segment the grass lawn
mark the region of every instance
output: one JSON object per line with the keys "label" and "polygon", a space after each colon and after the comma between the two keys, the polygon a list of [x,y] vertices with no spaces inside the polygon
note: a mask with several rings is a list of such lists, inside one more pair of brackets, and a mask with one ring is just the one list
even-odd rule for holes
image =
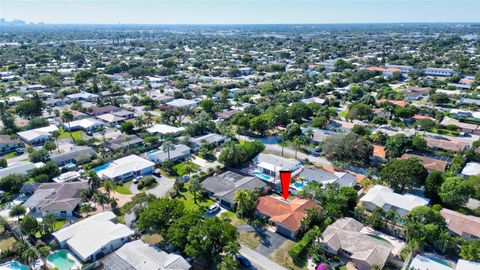
{"label": "grass lawn", "polygon": [[[72,131],[72,135],[75,140],[81,140],[82,136],[84,133],[84,131],[80,130],[76,130],[78,131]],[[60,132],[59,140],[60,139],[71,139],[71,137],[69,132],[62,129]]]}
{"label": "grass lawn", "polygon": [[188,191],[184,192],[180,192],[180,195],[176,198],[179,198],[182,202],[183,200],[184,205],[187,210],[192,210],[202,208],[206,209],[206,208],[214,203],[212,200],[208,199],[203,199],[198,196],[197,197],[197,204],[195,204],[193,194]]}
{"label": "grass lawn", "polygon": [[287,240],[270,256],[272,260],[285,267],[289,269],[299,270],[308,269],[308,262],[305,257],[305,259],[299,259],[294,261],[287,252],[295,245],[295,242],[291,241],[292,240]]}
{"label": "grass lawn", "polygon": [[13,152],[8,153],[2,156],[2,158],[8,159],[13,158],[17,156],[17,154],[14,150]]}
{"label": "grass lawn", "polygon": [[241,232],[239,235],[239,241],[240,243],[245,245],[250,248],[253,249],[257,248],[260,244],[260,237],[254,232]]}
{"label": "grass lawn", "polygon": [[225,211],[227,212],[223,212],[220,217],[224,220],[228,222],[232,225],[236,227],[243,224],[247,224],[247,222],[245,220],[241,219],[238,218],[235,213],[230,211]]}
{"label": "grass lawn", "polygon": [[10,236],[11,237],[2,238],[4,237],[0,236],[0,250],[3,251],[7,250],[11,250],[13,246],[16,241],[15,238]]}
{"label": "grass lawn", "polygon": [[57,231],[61,229],[66,222],[66,220],[57,220],[54,225],[54,231]]}
{"label": "grass lawn", "polygon": [[132,194],[130,190],[130,186],[132,183],[132,181],[127,181],[129,182],[126,182],[121,185],[115,185],[114,188],[115,191],[121,194],[127,195],[131,195]]}
{"label": "grass lawn", "polygon": [[194,170],[198,169],[200,166],[190,161],[186,161],[178,164],[172,167],[179,176],[183,176],[187,174],[185,170],[185,166],[188,164],[189,165],[191,165]]}

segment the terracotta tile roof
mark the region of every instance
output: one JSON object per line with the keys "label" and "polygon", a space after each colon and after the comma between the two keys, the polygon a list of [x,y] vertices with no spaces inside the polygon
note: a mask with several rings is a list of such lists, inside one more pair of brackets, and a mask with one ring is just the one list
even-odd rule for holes
{"label": "terracotta tile roof", "polygon": [[373,145],[373,156],[374,156],[385,159],[386,157],[385,147],[380,145]]}
{"label": "terracotta tile roof", "polygon": [[387,102],[391,103],[397,106],[404,107],[406,107],[408,104],[408,102],[404,101],[390,100],[384,99],[380,99],[379,102],[381,104]]}
{"label": "terracotta tile roof", "polygon": [[305,210],[315,208],[321,208],[319,205],[310,200],[307,200],[295,197],[289,201],[286,201],[279,197],[269,196],[263,196],[258,199],[257,205],[257,209],[260,213],[269,217],[272,222],[278,223],[287,228],[293,232],[295,232],[299,230],[301,226],[301,222],[306,214]]}
{"label": "terracotta tile roof", "polygon": [[448,163],[447,161],[438,160],[433,158],[412,154],[403,154],[400,159],[406,159],[414,157],[415,158],[419,159],[424,167],[426,169],[430,171],[436,170],[444,172],[446,170]]}
{"label": "terracotta tile roof", "polygon": [[439,212],[445,220],[449,229],[459,235],[469,234],[474,236],[480,238],[480,217],[477,217],[469,215],[465,215],[458,212],[444,208]]}
{"label": "terracotta tile roof", "polygon": [[414,115],[412,118],[416,120],[427,119],[433,120],[435,119],[429,116],[418,115]]}

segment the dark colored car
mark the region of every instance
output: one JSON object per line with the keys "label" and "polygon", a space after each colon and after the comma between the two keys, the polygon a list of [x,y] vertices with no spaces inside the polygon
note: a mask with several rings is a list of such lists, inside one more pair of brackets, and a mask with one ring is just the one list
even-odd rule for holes
{"label": "dark colored car", "polygon": [[23,148],[16,148],[16,150],[15,150],[17,154],[24,154],[24,152]]}
{"label": "dark colored car", "polygon": [[240,263],[250,269],[252,268],[252,265],[250,261],[245,257],[241,255],[238,255],[237,259],[238,259]]}

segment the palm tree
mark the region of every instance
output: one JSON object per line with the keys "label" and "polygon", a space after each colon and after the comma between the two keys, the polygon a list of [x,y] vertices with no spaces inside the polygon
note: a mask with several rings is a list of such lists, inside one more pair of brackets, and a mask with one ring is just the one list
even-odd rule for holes
{"label": "palm tree", "polygon": [[193,194],[194,198],[194,203],[197,204],[197,196],[200,191],[201,191],[202,187],[200,182],[198,178],[198,177],[195,176],[190,179],[189,191]]}
{"label": "palm tree", "polygon": [[252,204],[252,199],[253,199],[249,191],[247,190],[242,189],[242,190],[237,191],[235,195],[235,201],[237,204],[236,208],[236,212],[239,218],[243,218],[248,216],[251,212],[253,203]]}
{"label": "palm tree", "polygon": [[104,188],[106,193],[107,193],[108,198],[110,199],[110,194],[114,187],[114,185],[112,181],[108,180],[107,180],[105,181],[104,181],[102,185],[103,185],[103,189]]}
{"label": "palm tree", "polygon": [[72,112],[68,110],[66,110],[62,112],[62,113],[61,119],[63,122],[68,124],[68,128],[69,130],[70,136],[75,143],[75,139],[72,134],[70,122],[74,120],[74,117]]}
{"label": "palm tree", "polygon": [[167,152],[168,159],[170,162],[170,152],[171,150],[175,150],[175,145],[173,144],[171,140],[168,140],[164,141],[164,142],[162,146],[162,150]]}
{"label": "palm tree", "polygon": [[110,201],[108,197],[105,193],[99,192],[93,196],[93,199],[94,201],[102,206],[102,211],[106,210],[105,209],[104,206],[110,202],[108,201]]}
{"label": "palm tree", "polygon": [[303,144],[302,139],[298,136],[294,138],[293,141],[293,142],[295,146],[295,159],[297,159],[298,148]]}
{"label": "palm tree", "polygon": [[152,119],[153,121],[153,117],[152,113],[151,113],[147,111],[147,112],[144,113],[145,118],[146,116],[145,122],[147,126],[147,127],[151,126],[153,122]]}
{"label": "palm tree", "polygon": [[96,189],[96,188],[100,186],[100,180],[101,180],[98,176],[94,170],[90,170],[87,172],[88,182],[90,185],[92,191]]}
{"label": "palm tree", "polygon": [[19,217],[25,215],[26,211],[26,209],[21,205],[15,205],[10,209],[9,216],[12,217],[17,217],[17,222],[19,221]]}
{"label": "palm tree", "polygon": [[57,151],[60,152],[58,141],[58,140],[60,136],[60,132],[57,130],[53,132],[52,133],[52,137],[55,139],[57,147]]}
{"label": "palm tree", "polygon": [[279,137],[278,135],[280,146],[281,144],[281,154],[283,158],[284,149],[284,145],[286,138],[286,133],[287,132],[284,131],[280,132]]}

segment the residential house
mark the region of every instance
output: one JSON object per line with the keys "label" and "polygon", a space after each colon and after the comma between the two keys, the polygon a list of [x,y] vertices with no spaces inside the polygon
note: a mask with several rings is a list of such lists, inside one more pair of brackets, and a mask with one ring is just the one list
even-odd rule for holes
{"label": "residential house", "polygon": [[91,118],[87,118],[79,120],[78,120],[67,123],[63,123],[64,128],[68,131],[70,128],[72,131],[77,130],[82,130],[88,132],[93,132],[104,125],[103,123],[95,119]]}
{"label": "residential house", "polygon": [[54,125],[50,125],[50,126],[38,128],[30,130],[19,132],[17,134],[21,140],[30,145],[37,145],[42,144],[46,141],[51,139],[52,134],[54,131],[58,131],[58,128]]}
{"label": "residential house", "polygon": [[461,173],[463,175],[467,177],[472,176],[476,176],[480,175],[480,163],[478,162],[468,162],[463,169]]}
{"label": "residential house", "polygon": [[192,145],[193,150],[196,151],[202,146],[213,145],[218,146],[226,142],[230,141],[230,138],[229,138],[225,136],[214,133],[210,133],[202,136],[196,137],[190,139],[190,142]]}
{"label": "residential house", "polygon": [[462,132],[469,133],[473,134],[480,135],[480,125],[473,124],[462,122],[456,119],[448,117],[444,117],[441,123],[441,124],[445,126],[452,125],[458,126]]}
{"label": "residential house", "polygon": [[108,270],[118,270],[122,269],[129,270],[187,270],[191,268],[191,265],[182,256],[172,253],[167,253],[156,246],[147,244],[141,240],[136,240],[125,244],[120,248],[103,259],[102,258],[103,269]]}
{"label": "residential house", "polygon": [[299,174],[299,178],[307,182],[316,182],[320,183],[324,186],[328,184],[337,184],[341,187],[352,187],[356,185],[356,178],[355,176],[345,172],[335,172],[331,173],[321,169],[311,168],[304,168],[304,170]]}
{"label": "residential house", "polygon": [[395,193],[391,188],[380,185],[374,185],[360,200],[360,201],[365,209],[372,212],[377,208],[381,208],[385,211],[394,210],[400,217],[404,216],[415,207],[428,205],[429,199],[421,197],[411,194],[401,194]]}
{"label": "residential house", "polygon": [[242,190],[258,190],[262,193],[270,188],[268,186],[265,182],[258,178],[249,176],[244,176],[231,171],[227,171],[217,176],[212,176],[207,178],[201,183],[204,189],[208,191],[210,195],[214,197],[218,201],[221,206],[225,208],[234,210],[236,207],[235,195],[237,191]]}
{"label": "residential house", "polygon": [[173,162],[189,157],[191,153],[191,149],[187,146],[182,144],[178,144],[168,151],[162,149],[164,148],[161,148],[155,151],[151,152],[147,152],[146,155],[148,159],[158,164],[160,164],[168,160],[172,161]]}
{"label": "residential house", "polygon": [[433,258],[430,258],[419,254],[414,257],[409,266],[408,269],[419,270],[454,270],[454,268],[444,263],[438,262],[440,261]]}
{"label": "residential house", "polygon": [[459,152],[465,150],[468,146],[468,144],[464,143],[465,142],[446,140],[436,139],[429,137],[424,137],[428,147],[434,149],[439,150],[443,150],[451,152]]}
{"label": "residential house", "polygon": [[435,68],[429,67],[424,69],[424,74],[428,76],[436,76],[449,77],[457,73],[457,72],[452,69],[444,68]]}
{"label": "residential house", "polygon": [[99,95],[86,92],[81,92],[79,93],[71,94],[66,96],[66,98],[67,98],[73,102],[74,101],[86,101],[91,102],[96,100],[99,96]]}
{"label": "residential house", "polygon": [[216,115],[219,120],[226,121],[230,119],[235,115],[241,112],[240,110],[236,109],[232,110],[224,110]]}
{"label": "residential house", "polygon": [[21,174],[25,175],[29,173],[32,169],[43,167],[45,164],[41,162],[35,164],[31,162],[27,161],[20,161],[10,164],[8,167],[0,169],[0,179],[7,176],[15,174]]}
{"label": "residential house", "polygon": [[469,239],[476,239],[480,238],[480,217],[469,215],[465,215],[461,213],[451,210],[444,208],[439,212],[445,220],[446,224],[450,231],[464,238]]}
{"label": "residential house", "polygon": [[287,237],[294,239],[296,238],[300,230],[302,221],[306,215],[306,209],[321,209],[321,207],[312,201],[295,197],[285,200],[283,198],[271,196],[263,196],[258,198],[256,210],[257,215],[268,219],[269,223],[274,226],[276,232]]}
{"label": "residential house", "polygon": [[325,103],[325,99],[324,99],[317,97],[310,97],[312,98],[302,99],[301,102],[305,104],[315,103],[319,104],[323,104]]}
{"label": "residential house", "polygon": [[90,114],[94,116],[97,116],[110,113],[118,112],[122,110],[122,109],[116,106],[110,105],[99,107],[94,105],[90,107]]}
{"label": "residential house", "polygon": [[429,171],[429,172],[434,171],[438,171],[445,172],[449,164],[449,159],[445,158],[441,160],[432,157],[422,156],[424,155],[411,154],[408,153],[404,154],[400,157],[401,159],[416,158],[420,160],[425,169]]}
{"label": "residential house", "polygon": [[322,247],[329,253],[348,258],[356,269],[363,270],[370,270],[374,266],[378,266],[381,270],[387,262],[394,260],[393,246],[384,240],[380,240],[369,234],[364,225],[352,218],[346,217],[337,220],[332,224],[328,226],[322,234],[321,241]]}
{"label": "residential house", "polygon": [[135,148],[140,146],[143,145],[143,139],[142,139],[136,135],[128,135],[124,137],[120,137],[116,139],[106,141],[103,145],[108,149],[114,152],[121,151],[125,150],[129,148]]}
{"label": "residential house", "polygon": [[[286,158],[272,154],[259,153],[253,160],[253,164],[255,165],[257,171],[266,176],[271,178],[275,178],[279,176],[279,172],[282,170],[291,171],[293,176],[297,175],[302,170],[303,166],[301,162],[295,159]],[[263,180],[270,180],[268,179],[262,179]]]}
{"label": "residential house", "polygon": [[77,164],[82,164],[87,162],[91,160],[96,156],[96,153],[94,149],[88,146],[74,146],[76,147],[72,147],[69,151],[63,153],[55,154],[54,154],[50,156],[50,160],[54,162],[59,166],[63,166],[70,163]]}
{"label": "residential house", "polygon": [[134,232],[125,225],[115,223],[116,217],[114,213],[110,211],[106,211],[84,219],[69,226],[52,233],[52,234],[59,243],[62,248],[68,247],[82,262],[86,262],[96,260],[117,249],[126,243],[129,242],[134,233]]}
{"label": "residential house", "polygon": [[100,177],[110,179],[114,181],[122,181],[138,176],[147,175],[151,174],[154,170],[154,163],[148,160],[142,158],[136,155],[131,155],[118,159],[110,163],[106,168],[99,171],[97,173]]}
{"label": "residential house", "polygon": [[111,113],[106,113],[108,114],[104,114],[97,116],[98,119],[109,125],[114,126],[118,125],[122,122],[126,120],[127,120],[127,118],[115,115]]}
{"label": "residential house", "polygon": [[156,124],[151,127],[147,128],[146,131],[150,134],[157,134],[161,135],[170,134],[178,134],[184,130],[186,128],[180,127],[176,127],[164,124]]}
{"label": "residential house", "polygon": [[14,150],[20,146],[18,142],[10,137],[10,135],[0,135],[0,154],[2,154],[14,151]]}
{"label": "residential house", "polygon": [[179,108],[192,109],[196,107],[198,105],[196,101],[194,100],[189,100],[181,98],[165,103],[167,105],[174,108]]}
{"label": "residential house", "polygon": [[82,199],[81,190],[89,188],[88,184],[84,182],[72,182],[66,183],[43,183],[37,187],[34,193],[23,205],[25,207],[30,209],[29,215],[33,215],[40,214],[41,216],[45,216],[49,214],[53,214],[58,218],[68,218],[73,216],[75,212],[77,212]]}

